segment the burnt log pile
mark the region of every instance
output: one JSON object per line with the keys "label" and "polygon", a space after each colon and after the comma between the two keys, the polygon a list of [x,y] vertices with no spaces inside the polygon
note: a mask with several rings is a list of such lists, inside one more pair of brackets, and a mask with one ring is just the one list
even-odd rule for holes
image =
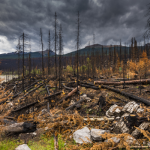
{"label": "burnt log pile", "polygon": [[[75,81],[67,82],[63,78],[64,82],[60,84],[62,85],[61,89],[57,88],[57,86],[51,78],[42,78],[34,76],[30,82],[31,83],[27,82],[28,78],[26,76],[24,84],[24,88],[22,88],[22,80],[13,80],[2,84],[0,88],[1,95],[0,98],[0,113],[2,117],[0,117],[1,128],[3,126],[6,135],[32,132],[36,131],[37,126],[45,128],[45,132],[49,131],[53,133],[56,131],[63,133],[66,129],[66,132],[73,132],[79,127],[81,128],[84,124],[89,128],[93,127],[97,127],[102,130],[109,130],[109,138],[118,135],[122,136],[127,134],[132,136],[136,140],[140,139],[144,139],[149,140],[149,136],[150,128],[149,129],[150,121],[149,117],[150,115],[149,107],[150,105],[150,100],[142,95],[141,96],[133,93],[126,92],[126,89],[118,89],[116,86],[124,85],[128,84],[128,86],[132,85],[134,86],[140,84],[148,84],[150,81],[149,79],[136,80],[132,81],[121,81],[117,82],[97,81],[89,82],[85,80],[77,82]],[[26,117],[32,114],[34,116],[30,117],[30,121]],[[107,137],[108,132],[105,136],[107,140]],[[18,118],[22,119],[21,122]],[[112,87],[113,84],[115,87]],[[145,91],[149,91],[148,89]],[[149,92],[142,92],[145,93]],[[27,116],[24,118],[22,117]]]}

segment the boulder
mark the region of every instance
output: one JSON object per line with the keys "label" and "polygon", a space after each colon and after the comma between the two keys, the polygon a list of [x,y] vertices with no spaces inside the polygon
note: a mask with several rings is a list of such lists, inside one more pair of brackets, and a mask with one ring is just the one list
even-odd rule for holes
{"label": "boulder", "polygon": [[116,134],[123,133],[129,133],[130,131],[128,127],[126,125],[124,121],[118,121],[117,123],[116,121],[115,127],[114,125],[113,132],[115,132]]}
{"label": "boulder", "polygon": [[106,112],[106,116],[110,118],[111,117],[118,117],[120,115],[121,111],[121,108],[117,105],[115,104],[111,106]]}
{"label": "boulder", "polygon": [[101,135],[105,133],[110,133],[110,131],[109,130],[95,129],[91,129],[91,137],[93,141],[102,141],[103,140]]}
{"label": "boulder", "polygon": [[[135,129],[132,133],[131,135],[135,138],[138,138],[143,135],[142,134],[140,131],[141,130]],[[150,122],[144,122],[138,127],[143,130],[147,130],[149,128]]]}
{"label": "boulder", "polygon": [[28,146],[27,144],[24,144],[20,145],[16,148],[14,149],[17,150],[31,150]]}
{"label": "boulder", "polygon": [[87,143],[92,143],[91,139],[90,130],[86,127],[83,128],[78,130],[73,133],[73,139],[77,142],[75,143],[83,144],[84,142]]}
{"label": "boulder", "polygon": [[137,111],[140,106],[140,104],[139,106],[136,102],[132,101],[130,102],[129,102],[124,106],[122,110],[123,112],[127,112],[132,113]]}

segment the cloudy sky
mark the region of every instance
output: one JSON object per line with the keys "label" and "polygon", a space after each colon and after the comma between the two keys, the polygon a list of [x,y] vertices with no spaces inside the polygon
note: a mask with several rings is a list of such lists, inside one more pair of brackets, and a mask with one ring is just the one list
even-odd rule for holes
{"label": "cloudy sky", "polygon": [[77,16],[77,11],[81,12],[80,13],[81,26],[80,31],[80,48],[83,48],[90,43],[93,44],[93,32],[95,35],[95,43],[100,44],[106,45],[111,44],[119,44],[120,38],[123,44],[130,44],[130,38],[135,37],[140,45],[143,41],[143,35],[146,30],[146,25],[148,17],[145,17],[148,8],[149,0],[0,0],[0,53],[6,53],[16,51],[16,46],[18,42],[18,38],[23,32],[28,35],[28,39],[30,39],[31,47],[32,51],[41,51],[40,40],[40,28],[42,28],[44,45],[44,49],[47,49],[48,45],[47,43],[48,39],[48,32],[50,29],[52,44],[51,49],[53,50],[54,41],[53,43],[54,36],[54,15],[56,11],[58,18],[58,27],[61,22],[63,31],[64,53],[67,53],[75,50],[76,40]]}

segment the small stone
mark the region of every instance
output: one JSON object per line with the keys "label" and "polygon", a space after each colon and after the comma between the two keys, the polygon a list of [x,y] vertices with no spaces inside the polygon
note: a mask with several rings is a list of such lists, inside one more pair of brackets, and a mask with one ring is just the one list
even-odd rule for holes
{"label": "small stone", "polygon": [[101,135],[105,133],[110,133],[110,131],[109,130],[95,129],[91,129],[91,136],[93,141],[102,141],[102,136]]}
{"label": "small stone", "polygon": [[110,141],[110,143],[112,139],[114,143],[117,144],[120,142],[120,138],[114,137],[111,138],[106,140],[103,142],[107,142]]}
{"label": "small stone", "polygon": [[45,127],[45,130],[48,130],[48,127]]}
{"label": "small stone", "polygon": [[128,137],[125,137],[125,141],[129,144],[127,145],[134,145],[132,144],[136,145],[139,145],[138,141],[136,141],[136,139],[130,136],[126,136]]}
{"label": "small stone", "polygon": [[31,133],[35,136],[38,134],[35,132]]}
{"label": "small stone", "polygon": [[92,100],[88,97],[86,97],[87,102],[90,102]]}
{"label": "small stone", "polygon": [[24,144],[20,145],[16,148],[14,149],[17,150],[31,150],[28,146],[27,144]]}

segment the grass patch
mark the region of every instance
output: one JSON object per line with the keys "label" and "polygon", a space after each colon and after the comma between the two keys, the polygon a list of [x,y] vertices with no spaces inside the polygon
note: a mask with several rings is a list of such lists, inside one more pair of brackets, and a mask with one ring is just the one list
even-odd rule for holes
{"label": "grass patch", "polygon": [[[53,135],[52,137],[47,137],[43,135],[43,137],[42,135],[39,141],[30,141],[27,143],[28,147],[32,150],[54,150],[54,139]],[[0,150],[12,150],[19,146],[20,145],[24,144],[24,142],[22,141],[18,142],[17,140],[13,139],[9,140],[11,139],[7,140],[0,141]],[[61,135],[58,135],[58,140],[59,150],[65,150],[65,145],[64,145],[65,143],[62,138]]]}
{"label": "grass patch", "polygon": [[13,139],[9,140],[11,139],[7,140],[0,141],[0,150],[13,150],[14,149],[19,145],[23,144],[23,142],[18,142],[17,140]]}

